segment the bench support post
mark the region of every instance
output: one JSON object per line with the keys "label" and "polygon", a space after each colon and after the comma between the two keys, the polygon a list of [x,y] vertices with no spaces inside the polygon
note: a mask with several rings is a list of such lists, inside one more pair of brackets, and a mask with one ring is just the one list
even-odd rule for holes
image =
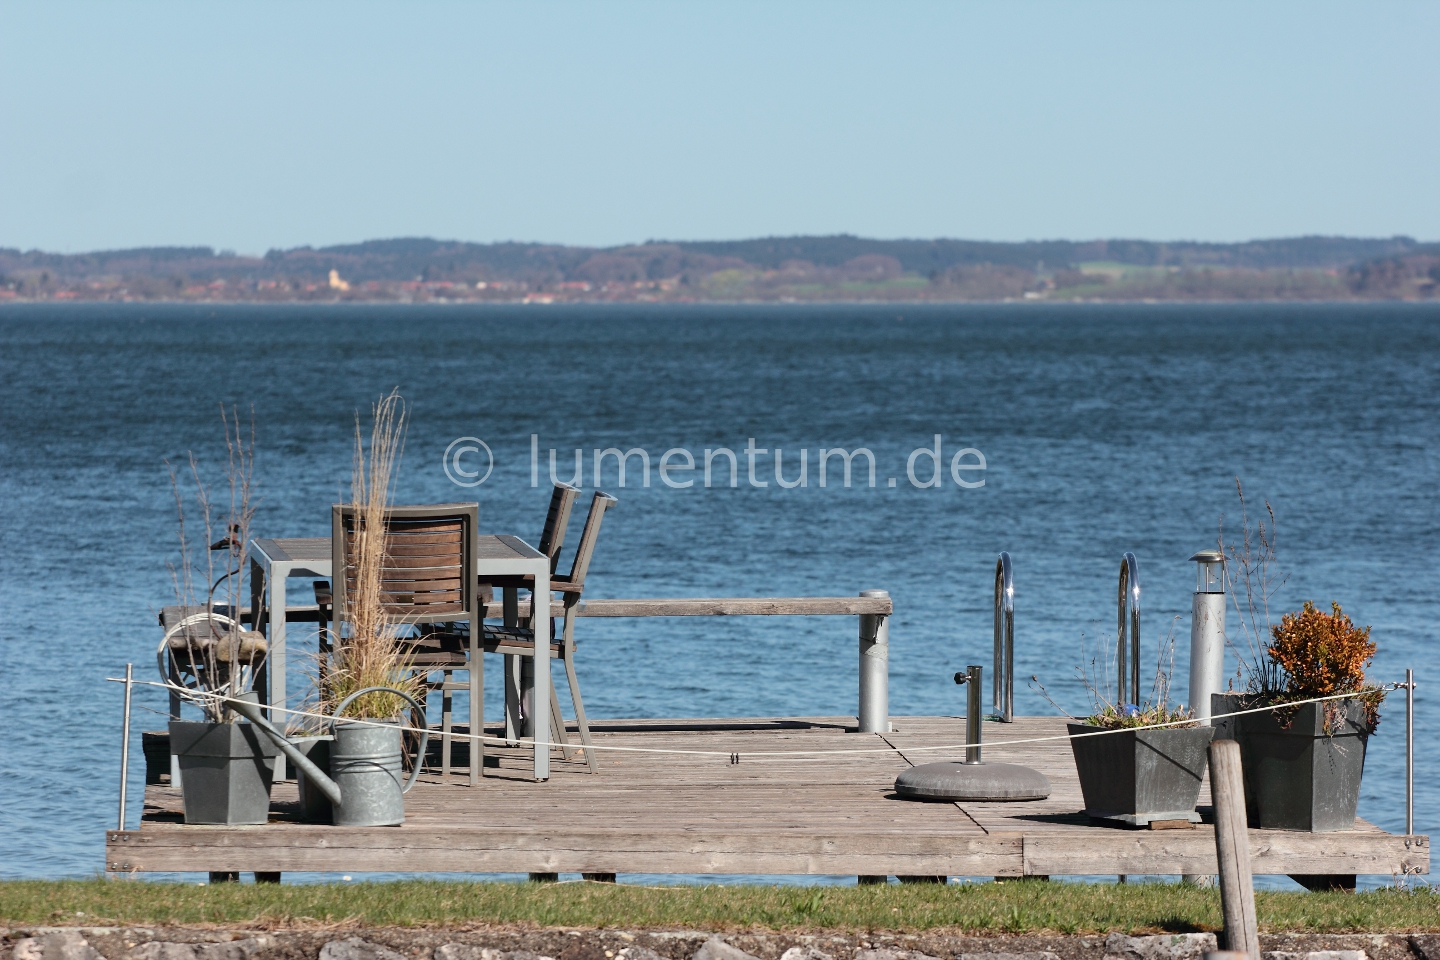
{"label": "bench support post", "polygon": [[[890,731],[888,711],[888,618],[882,615],[863,614],[859,616],[859,676],[858,731],[862,733],[886,733]],[[889,598],[888,590],[866,590],[859,593],[860,597]]]}

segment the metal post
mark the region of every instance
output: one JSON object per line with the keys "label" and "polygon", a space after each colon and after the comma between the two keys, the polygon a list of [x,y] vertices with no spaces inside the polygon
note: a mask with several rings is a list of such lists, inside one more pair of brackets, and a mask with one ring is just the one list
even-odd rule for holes
{"label": "metal post", "polygon": [[965,674],[957,673],[954,677],[956,684],[967,684],[966,738],[966,764],[981,764],[982,719],[981,715],[982,703],[982,683],[983,667],[978,665],[968,665]]}
{"label": "metal post", "polygon": [[997,561],[995,573],[994,610],[994,658],[993,703],[995,717],[1003,722],[1011,722],[1013,718],[1014,614],[1013,601],[1014,590],[1011,558],[1008,552],[1001,552]]}
{"label": "metal post", "polygon": [[[1189,674],[1189,708],[1196,718],[1207,724],[1212,712],[1211,696],[1222,691],[1224,667],[1226,600],[1223,576],[1223,555],[1217,550],[1199,552],[1190,559],[1197,563],[1197,588],[1192,600],[1192,621]],[[1220,577],[1215,576],[1219,567]]]}
{"label": "metal post", "polygon": [[125,676],[120,779],[118,821],[117,830],[122,831],[126,830],[127,796],[131,711],[132,703],[133,664],[127,663]]}
{"label": "metal post", "polygon": [[[858,731],[865,733],[885,733],[890,731],[888,712],[888,618],[882,615],[862,614],[859,618],[859,660]],[[860,592],[858,596],[868,598],[889,598],[888,590],[871,589]]]}
{"label": "metal post", "polygon": [[[1134,554],[1128,552],[1122,557],[1118,585],[1118,614],[1116,670],[1118,706],[1126,703],[1139,705],[1140,699],[1140,591],[1137,560]],[[1127,699],[1127,678],[1129,689]]]}
{"label": "metal post", "polygon": [[1412,668],[1406,668],[1406,715],[1407,719],[1406,734],[1406,837],[1414,836],[1414,798],[1413,779],[1414,757],[1413,739],[1414,727],[1414,693],[1415,687]]}

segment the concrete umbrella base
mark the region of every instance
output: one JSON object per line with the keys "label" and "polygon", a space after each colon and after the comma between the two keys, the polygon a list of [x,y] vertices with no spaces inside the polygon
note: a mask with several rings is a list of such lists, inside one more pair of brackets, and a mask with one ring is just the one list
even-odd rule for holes
{"label": "concrete umbrella base", "polygon": [[1052,787],[1044,775],[1028,767],[1005,763],[988,763],[968,764],[950,761],[913,766],[895,780],[895,793],[906,799],[945,801],[1022,801],[1047,799]]}

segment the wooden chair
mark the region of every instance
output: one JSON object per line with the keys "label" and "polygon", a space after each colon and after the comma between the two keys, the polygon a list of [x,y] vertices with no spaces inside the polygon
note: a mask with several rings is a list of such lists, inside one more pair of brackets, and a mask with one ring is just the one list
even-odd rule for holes
{"label": "wooden chair", "polygon": [[[573,506],[581,490],[569,484],[554,482],[551,499],[537,550],[549,558],[552,577],[557,570]],[[520,659],[512,655],[505,655],[504,662],[506,717],[506,738],[513,743],[517,740],[520,718],[518,713],[519,691],[521,686]],[[514,623],[514,589],[529,586],[528,582],[521,582],[521,578],[491,578],[480,582],[487,603],[492,599],[494,587],[510,588],[506,594],[510,604],[506,609],[506,619]],[[520,623],[529,626],[528,620]]]}
{"label": "wooden chair", "polygon": [[[385,556],[382,571],[382,595],[386,615],[397,622],[418,627],[420,635],[407,641],[410,668],[428,675],[439,668],[468,670],[469,710],[467,721],[473,732],[483,727],[483,660],[476,639],[483,623],[484,608],[474,574],[478,544],[478,503],[391,507],[385,511]],[[332,583],[316,582],[316,598],[320,608],[322,657],[338,643],[348,593],[355,589],[354,540],[359,521],[354,506],[340,503],[332,507]],[[442,770],[448,775],[451,750],[451,719],[447,708],[442,724]],[[470,783],[477,784],[483,762],[483,743],[471,741]],[[464,635],[451,628],[435,629],[443,624],[467,625]]]}
{"label": "wooden chair", "polygon": [[[612,495],[596,491],[568,575],[552,574],[551,590],[562,594],[564,607],[563,628],[559,640],[555,638],[553,618],[548,615],[548,597],[532,597],[532,617],[513,627],[485,625],[483,652],[496,652],[522,658],[534,658],[534,625],[537,619],[548,624],[551,636],[550,657],[563,660],[575,711],[578,730],[591,774],[599,772],[574,662],[574,624],[605,511],[618,502]],[[544,681],[549,693],[553,726],[563,753],[568,758],[571,752],[553,678],[546,668]],[[541,679],[538,675],[534,686],[538,689]]]}
{"label": "wooden chair", "polygon": [[[422,630],[422,638],[414,653],[417,669],[425,669],[427,691],[438,691],[441,696],[441,777],[448,778],[451,772],[453,716],[453,692],[470,689],[468,684],[454,682],[454,672],[468,669],[468,630],[451,624],[436,624]],[[565,483],[555,483],[539,543],[539,551],[549,557],[552,574],[555,569],[562,549],[574,503],[580,492],[578,488]],[[519,679],[514,666],[518,662],[514,656],[505,656],[507,689],[519,690]],[[494,583],[488,581],[477,582],[478,602],[482,612],[492,599]],[[483,712],[471,711],[470,732],[475,736],[483,735]],[[473,739],[471,756],[483,763],[483,751]],[[427,678],[437,672],[442,676],[438,682]]]}

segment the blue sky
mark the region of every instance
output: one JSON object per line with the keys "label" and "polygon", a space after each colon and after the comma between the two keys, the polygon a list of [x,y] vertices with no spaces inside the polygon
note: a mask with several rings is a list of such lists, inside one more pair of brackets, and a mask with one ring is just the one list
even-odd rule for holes
{"label": "blue sky", "polygon": [[1440,239],[1440,3],[928,2],[414,3],[4,3],[0,5],[0,246],[72,251],[145,245],[202,244],[242,251],[400,236],[590,244],[847,232],[873,237],[1242,239],[1315,233]]}

